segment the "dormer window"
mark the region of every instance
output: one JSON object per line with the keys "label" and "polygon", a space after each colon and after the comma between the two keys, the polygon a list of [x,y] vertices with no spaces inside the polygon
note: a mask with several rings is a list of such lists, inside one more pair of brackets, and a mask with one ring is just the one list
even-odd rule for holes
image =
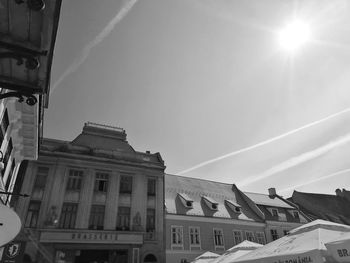
{"label": "dormer window", "polygon": [[193,208],[193,200],[187,196],[188,195],[182,193],[178,193],[179,199],[180,199],[182,203],[185,207],[190,209]]}
{"label": "dormer window", "polygon": [[274,217],[278,217],[279,216],[278,213],[278,209],[273,208],[271,209],[271,213]]}
{"label": "dormer window", "polygon": [[300,219],[299,212],[297,211],[293,211],[293,217],[296,219]]}
{"label": "dormer window", "polygon": [[241,206],[235,202],[231,200],[225,200],[226,205],[234,212],[240,214],[241,212]]}
{"label": "dormer window", "polygon": [[209,197],[205,196],[202,196],[203,199],[206,204],[210,210],[217,211],[218,209],[218,203],[214,200]]}

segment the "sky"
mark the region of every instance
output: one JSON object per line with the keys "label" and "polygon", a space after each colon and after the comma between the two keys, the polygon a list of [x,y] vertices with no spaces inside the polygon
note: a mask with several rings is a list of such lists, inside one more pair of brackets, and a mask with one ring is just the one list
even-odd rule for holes
{"label": "sky", "polygon": [[[338,188],[350,189],[350,18],[350,3],[346,1],[305,0],[301,1],[259,0],[98,0],[63,0],[53,63],[49,107],[45,112],[44,137],[72,141],[81,131],[86,121],[121,127],[126,130],[128,142],[138,151],[160,152],[165,162],[167,173],[235,184],[243,191],[265,193],[274,186],[278,193],[286,197],[291,196],[293,190],[331,194]],[[309,25],[312,39],[293,52],[282,49],[278,39],[278,32],[296,17]]]}

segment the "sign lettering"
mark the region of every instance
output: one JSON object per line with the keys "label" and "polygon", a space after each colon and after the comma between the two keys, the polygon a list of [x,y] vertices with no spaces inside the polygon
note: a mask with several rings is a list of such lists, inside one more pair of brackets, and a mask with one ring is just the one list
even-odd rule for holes
{"label": "sign lettering", "polygon": [[340,258],[341,257],[349,257],[350,255],[349,251],[346,249],[338,249],[337,252]]}
{"label": "sign lettering", "polygon": [[101,241],[110,241],[117,240],[117,234],[111,233],[104,233],[106,234],[98,233],[72,233],[71,235],[71,239],[74,240],[82,240]]}
{"label": "sign lettering", "polygon": [[313,262],[313,261],[310,256],[306,256],[302,257],[299,257],[290,259],[282,260],[275,261],[274,263],[309,263]]}

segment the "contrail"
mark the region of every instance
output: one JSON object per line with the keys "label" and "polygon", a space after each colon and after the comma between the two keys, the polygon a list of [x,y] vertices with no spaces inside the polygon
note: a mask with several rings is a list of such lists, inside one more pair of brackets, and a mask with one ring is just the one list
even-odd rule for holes
{"label": "contrail", "polygon": [[73,62],[64,72],[60,77],[53,85],[51,91],[52,92],[71,74],[75,72],[84,62],[86,60],[90,53],[92,48],[93,48],[106,38],[113,30],[117,23],[119,23],[126,15],[134,5],[137,1],[138,0],[130,0],[125,4],[113,18],[101,32],[90,42],[84,47],[79,57],[76,58]]}
{"label": "contrail", "polygon": [[300,187],[314,183],[327,179],[334,177],[338,175],[350,172],[350,168],[343,170],[318,178],[304,182],[300,184],[296,185],[280,190],[279,192],[287,192],[295,189],[296,188]]}
{"label": "contrail", "polygon": [[267,178],[296,166],[306,162],[314,159],[322,155],[335,148],[343,145],[350,142],[350,133],[346,135],[341,137],[340,137],[335,140],[328,143],[320,147],[313,150],[291,158],[271,168],[259,175],[248,179],[239,184],[240,187],[249,185],[256,182]]}
{"label": "contrail", "polygon": [[184,174],[202,167],[229,157],[235,156],[242,153],[255,149],[268,144],[286,137],[308,128],[319,124],[336,117],[349,112],[350,108],[347,108],[343,110],[316,121],[310,123],[282,134],[277,136],[261,142],[251,146],[246,147],[236,151],[220,156],[201,163],[185,170],[179,172],[176,174],[180,175]]}

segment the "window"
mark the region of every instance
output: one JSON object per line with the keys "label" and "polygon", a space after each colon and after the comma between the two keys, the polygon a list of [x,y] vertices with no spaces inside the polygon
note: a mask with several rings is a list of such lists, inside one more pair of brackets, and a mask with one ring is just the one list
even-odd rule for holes
{"label": "window", "polygon": [[12,139],[10,139],[7,146],[6,151],[3,158],[4,168],[1,173],[2,173],[2,177],[4,176],[8,162],[13,149]]}
{"label": "window", "polygon": [[233,230],[234,242],[235,246],[236,245],[242,242],[243,240],[242,236],[242,232],[238,230]]}
{"label": "window", "polygon": [[25,223],[25,227],[34,228],[37,226],[39,214],[41,203],[40,201],[30,201],[29,206]]}
{"label": "window", "polygon": [[11,169],[8,176],[5,187],[5,190],[9,191],[12,189],[9,189],[10,185],[13,175],[15,168],[15,159],[13,159],[12,162]]}
{"label": "window", "polygon": [[130,230],[130,207],[118,207],[117,225],[116,230],[119,230],[126,231]]}
{"label": "window", "polygon": [[146,227],[146,232],[153,232],[155,229],[155,209],[148,208],[147,210]]}
{"label": "window", "polygon": [[89,225],[89,229],[93,229],[102,230],[103,228],[104,222],[105,206],[103,205],[92,205],[90,215]]}
{"label": "window", "polygon": [[272,240],[277,240],[279,237],[276,229],[271,229],[270,232],[271,232]]}
{"label": "window", "polygon": [[271,209],[271,212],[274,217],[278,217],[278,210],[276,209]]}
{"label": "window", "polygon": [[67,190],[80,190],[81,188],[81,183],[83,175],[83,171],[79,170],[70,170],[69,172],[69,176],[67,184]]}
{"label": "window", "polygon": [[265,245],[263,244],[267,243],[265,241],[265,236],[263,232],[256,232],[256,239],[257,243]]}
{"label": "window", "polygon": [[294,218],[296,219],[300,219],[299,212],[298,211],[294,211],[293,214]]}
{"label": "window", "polygon": [[156,180],[154,179],[148,179],[147,190],[147,195],[150,196],[155,196],[156,194]]}
{"label": "window", "polygon": [[249,231],[245,231],[246,236],[246,240],[254,242],[255,241],[253,232]]}
{"label": "window", "polygon": [[3,135],[5,135],[8,127],[9,125],[9,118],[7,108],[4,113],[3,118],[0,125],[1,127],[1,131]]}
{"label": "window", "polygon": [[0,148],[1,146],[1,145],[4,139],[7,129],[9,125],[9,119],[7,109],[6,109],[3,116],[2,120],[0,124]]}
{"label": "window", "polygon": [[200,228],[198,227],[191,227],[190,225],[189,229],[190,241],[190,246],[193,247],[199,247],[200,245]]}
{"label": "window", "polygon": [[213,232],[214,236],[214,243],[215,247],[223,247],[224,245],[223,233],[222,229],[218,229],[214,228]]}
{"label": "window", "polygon": [[131,194],[132,192],[132,177],[130,176],[121,176],[120,185],[120,193],[127,193]]}
{"label": "window", "polygon": [[99,192],[107,192],[108,183],[108,179],[109,175],[106,173],[102,173],[98,172],[97,174],[96,172],[96,177],[94,191]]}
{"label": "window", "polygon": [[59,223],[59,227],[62,228],[67,229],[71,229],[75,227],[75,224],[77,212],[77,204],[69,203],[64,203],[62,208],[61,215]]}
{"label": "window", "polygon": [[44,189],[46,184],[47,177],[49,172],[49,168],[45,167],[38,167],[37,173],[34,185],[34,189]]}
{"label": "window", "polygon": [[183,249],[183,227],[181,226],[171,226],[171,241],[172,247],[182,247]]}

